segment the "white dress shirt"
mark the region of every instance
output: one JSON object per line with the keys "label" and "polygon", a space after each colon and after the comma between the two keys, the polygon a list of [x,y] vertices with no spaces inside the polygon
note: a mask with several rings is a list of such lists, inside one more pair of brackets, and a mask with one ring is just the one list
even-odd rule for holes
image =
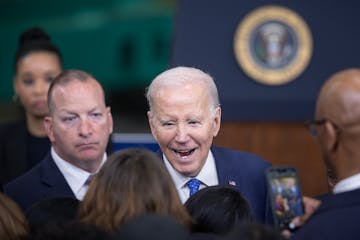
{"label": "white dress shirt", "polygon": [[[199,173],[195,178],[201,181],[199,189],[209,186],[213,186],[218,185],[218,178],[214,159],[213,155],[210,150],[206,160],[206,161]],[[163,160],[167,169],[171,176],[174,182],[180,198],[183,204],[189,197],[190,191],[186,185],[187,181],[195,177],[188,177],[183,175],[175,170],[172,166],[167,159],[165,155],[163,155]]]}
{"label": "white dress shirt", "polygon": [[94,173],[90,173],[62,159],[55,151],[52,146],[51,151],[51,155],[55,163],[66,180],[75,196],[78,200],[82,200],[87,190],[88,186],[89,185],[85,184],[86,180],[88,179],[90,175],[93,175],[97,173],[106,160],[107,156],[105,152],[103,158],[103,159],[99,167]]}
{"label": "white dress shirt", "polygon": [[353,175],[340,181],[334,186],[333,193],[336,194],[354,190],[360,188],[360,173]]}

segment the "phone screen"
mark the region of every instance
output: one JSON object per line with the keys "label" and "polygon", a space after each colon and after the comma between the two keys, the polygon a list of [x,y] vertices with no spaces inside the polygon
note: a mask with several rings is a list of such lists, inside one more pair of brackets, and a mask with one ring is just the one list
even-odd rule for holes
{"label": "phone screen", "polygon": [[271,198],[272,208],[273,213],[275,222],[278,228],[283,229],[287,228],[291,230],[293,229],[289,225],[290,221],[296,216],[299,216],[304,214],[302,199],[299,182],[298,176],[295,168],[289,167],[272,167],[267,170],[267,179]]}

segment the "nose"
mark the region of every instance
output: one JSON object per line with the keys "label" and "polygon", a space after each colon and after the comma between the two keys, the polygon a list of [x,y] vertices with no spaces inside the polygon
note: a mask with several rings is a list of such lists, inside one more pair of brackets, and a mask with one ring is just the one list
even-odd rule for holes
{"label": "nose", "polygon": [[183,124],[178,124],[176,131],[176,135],[175,140],[180,143],[184,143],[188,141],[189,137],[188,131],[187,127]]}
{"label": "nose", "polygon": [[41,80],[37,80],[35,86],[34,90],[36,94],[40,95],[45,94],[47,94],[48,88],[49,87],[48,84],[45,83]]}
{"label": "nose", "polygon": [[90,121],[86,119],[82,119],[80,120],[79,129],[79,135],[83,137],[88,137],[92,135],[93,131],[93,129]]}

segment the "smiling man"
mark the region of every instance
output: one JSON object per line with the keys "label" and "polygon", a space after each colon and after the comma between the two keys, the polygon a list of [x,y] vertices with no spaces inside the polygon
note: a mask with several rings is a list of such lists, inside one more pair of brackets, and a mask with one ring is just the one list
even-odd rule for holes
{"label": "smiling man", "polygon": [[97,80],[87,73],[79,70],[68,70],[57,76],[50,86],[48,94],[48,98],[49,116],[45,118],[45,126],[47,133],[52,145],[50,154],[41,162],[31,170],[8,184],[4,188],[4,192],[14,200],[25,210],[34,203],[45,198],[65,196],[74,197],[81,200],[86,192],[89,179],[98,171],[106,159],[106,149],[110,135],[113,129],[113,123],[110,108],[105,106],[105,98],[103,89]]}
{"label": "smiling man", "polygon": [[246,197],[256,218],[261,222],[271,222],[271,215],[266,186],[264,171],[270,164],[258,157],[248,153],[212,146],[213,139],[219,132],[221,120],[221,111],[217,89],[214,81],[211,76],[196,68],[184,67],[176,67],[163,72],[154,79],[148,88],[147,97],[149,105],[148,118],[151,130],[161,149],[164,162],[175,183],[181,199],[184,202],[199,189],[209,186],[220,185],[232,185]]}

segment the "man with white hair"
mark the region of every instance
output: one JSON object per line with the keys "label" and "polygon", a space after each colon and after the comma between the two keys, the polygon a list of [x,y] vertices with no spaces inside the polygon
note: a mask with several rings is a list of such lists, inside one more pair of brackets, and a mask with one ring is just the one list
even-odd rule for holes
{"label": "man with white hair", "polygon": [[271,214],[264,172],[271,164],[254,155],[239,151],[216,147],[212,145],[213,139],[219,132],[221,119],[221,111],[217,89],[212,77],[199,69],[188,67],[176,67],[163,72],[154,79],[148,88],[147,97],[149,105],[148,118],[151,130],[160,147],[164,163],[173,179],[182,201],[185,202],[189,196],[193,194],[200,188],[216,185],[231,185],[241,192],[248,201],[255,217],[261,222],[271,222]]}

